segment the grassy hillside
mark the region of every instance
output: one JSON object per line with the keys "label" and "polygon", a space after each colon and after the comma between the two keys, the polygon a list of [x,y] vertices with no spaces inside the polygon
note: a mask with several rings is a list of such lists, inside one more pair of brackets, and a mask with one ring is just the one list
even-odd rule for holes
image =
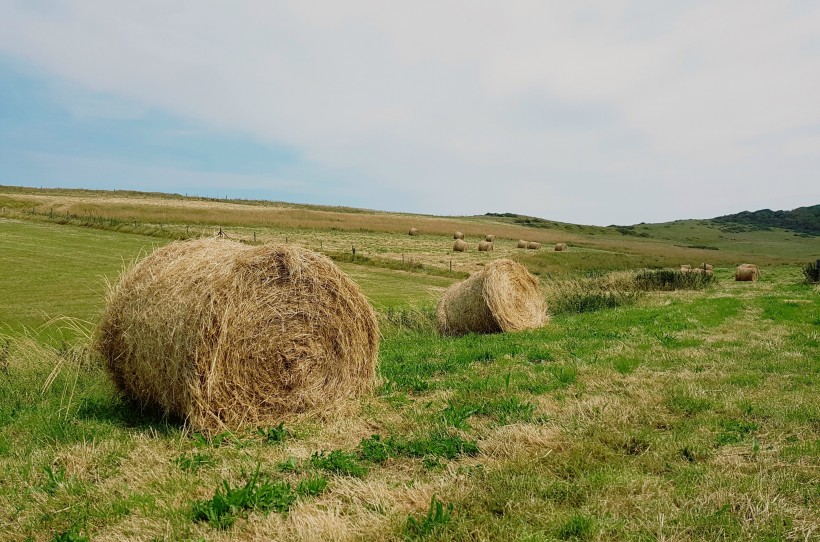
{"label": "grassy hillside", "polygon": [[720,224],[722,229],[729,231],[735,230],[742,231],[752,229],[764,229],[779,228],[812,235],[820,235],[820,204],[808,207],[802,207],[788,211],[774,211],[767,209],[751,212],[746,211],[739,213],[714,218],[713,222]]}
{"label": "grassy hillside", "polygon": [[[510,217],[441,218],[237,202],[194,202],[179,196],[31,191],[0,191],[0,340],[0,540],[70,541],[237,540],[813,540],[820,534],[820,395],[820,290],[804,283],[798,265],[817,249],[817,240],[779,231],[722,232],[709,222],[687,221],[625,229],[515,224]],[[355,244],[359,260],[339,262],[376,306],[382,331],[376,392],[335,412],[286,418],[282,426],[205,437],[156,412],[142,410],[117,393],[81,329],[62,333],[66,322],[54,321],[39,332],[29,331],[57,317],[80,318],[93,325],[103,305],[104,282],[141,252],[179,237],[211,234],[218,227],[250,243],[287,239],[345,259]],[[505,254],[518,258],[539,274],[552,319],[544,328],[527,332],[452,338],[435,333],[432,309],[442,290],[464,273]],[[715,261],[715,280],[669,291],[639,288],[635,271],[606,271]],[[495,253],[452,254],[450,228],[468,230],[472,245],[486,229],[511,235],[497,240]],[[515,239],[535,234],[570,241],[570,252],[518,251]],[[734,262],[745,259],[764,264],[759,283],[734,282]],[[428,224],[420,237],[408,237],[396,220]],[[234,222],[213,223],[214,216]]]}
{"label": "grassy hillside", "polygon": [[[820,252],[820,237],[799,237],[787,230],[726,232],[710,221],[677,221],[673,223],[604,228],[560,223],[510,214],[468,217],[437,217],[251,201],[220,201],[145,193],[73,190],[43,190],[0,187],[0,216],[86,226],[113,231],[135,233],[168,239],[212,235],[221,228],[234,238],[260,242],[283,241],[296,242],[324,252],[351,252],[354,246],[360,255],[401,261],[410,258],[421,264],[442,269],[473,272],[492,255],[479,255],[474,250],[463,255],[451,252],[452,232],[462,230],[473,247],[489,232],[497,236],[495,256],[511,256],[526,262],[535,272],[566,273],[654,266],[676,266],[682,263],[698,264],[704,262],[730,266],[749,261],[763,265],[804,263],[815,259]],[[514,249],[518,239],[540,241],[545,249],[534,253]],[[555,242],[567,242],[572,250],[559,256],[550,250]],[[410,227],[420,228],[422,235],[413,239],[406,235]]]}

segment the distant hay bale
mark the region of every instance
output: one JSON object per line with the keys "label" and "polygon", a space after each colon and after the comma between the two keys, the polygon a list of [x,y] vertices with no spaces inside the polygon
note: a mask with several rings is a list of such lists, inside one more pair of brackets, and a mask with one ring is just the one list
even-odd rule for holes
{"label": "distant hay bale", "polygon": [[556,243],[554,249],[556,251],[567,251],[567,244],[565,243]]}
{"label": "distant hay bale", "polygon": [[461,335],[472,332],[479,333],[490,333],[516,331],[541,327],[547,322],[545,303],[538,286],[538,279],[529,273],[524,266],[508,259],[500,259],[491,262],[464,281],[455,284],[446,291],[437,306],[437,326],[440,333],[446,335]]}
{"label": "distant hay bale", "polygon": [[703,263],[697,268],[702,269],[708,271],[713,271],[713,265],[707,263]]}
{"label": "distant hay bale", "polygon": [[412,236],[416,236],[420,234],[420,233],[419,229],[415,228],[410,228],[408,232],[408,235]]}
{"label": "distant hay bale", "polygon": [[486,235],[485,237],[485,241],[490,243],[494,242],[494,240],[496,236],[494,235]]}
{"label": "distant hay bale", "polygon": [[686,270],[692,269],[690,264],[682,264],[680,267],[681,271]]}
{"label": "distant hay bale", "polygon": [[494,250],[492,242],[485,241],[481,241],[478,246],[478,250],[481,251],[492,251]]}
{"label": "distant hay bale", "polygon": [[530,249],[536,250],[540,248],[540,243],[532,241],[527,243],[527,248]]}
{"label": "distant hay bale", "polygon": [[464,233],[460,232],[461,231],[456,231],[453,236],[453,239],[457,239],[455,240],[462,239],[463,241],[464,237]]}
{"label": "distant hay bale", "polygon": [[95,342],[118,389],[138,402],[187,419],[191,427],[206,432],[274,424],[288,414],[328,408],[343,399],[360,396],[373,388],[379,339],[377,318],[358,286],[325,256],[291,245],[248,246],[226,240],[210,239],[174,243],[159,249],[126,271],[108,294],[107,304]]}
{"label": "distant hay bale", "polygon": [[526,249],[528,245],[528,242],[524,240],[519,240],[517,244],[517,248],[521,249],[522,248]]}
{"label": "distant hay bale", "polygon": [[457,239],[454,244],[452,250],[456,252],[466,252],[468,248],[468,243],[461,239]]}
{"label": "distant hay bale", "polygon": [[742,264],[736,268],[735,277],[735,281],[757,281],[759,278],[759,270],[757,266],[753,264]]}

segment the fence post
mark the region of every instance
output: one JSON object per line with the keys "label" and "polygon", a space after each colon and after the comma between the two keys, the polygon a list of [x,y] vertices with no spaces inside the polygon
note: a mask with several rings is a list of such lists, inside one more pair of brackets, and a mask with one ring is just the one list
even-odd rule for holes
{"label": "fence post", "polygon": [[253,240],[255,244],[256,241],[256,233],[254,230],[253,235]]}
{"label": "fence post", "polygon": [[449,263],[449,270],[452,274],[452,260],[450,260]]}
{"label": "fence post", "polygon": [[352,248],[352,260],[355,261],[356,249],[354,245]]}

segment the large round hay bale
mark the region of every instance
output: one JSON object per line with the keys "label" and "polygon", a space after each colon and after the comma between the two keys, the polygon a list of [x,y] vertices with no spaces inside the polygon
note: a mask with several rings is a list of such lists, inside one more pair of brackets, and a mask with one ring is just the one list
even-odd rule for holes
{"label": "large round hay bale", "polygon": [[485,241],[490,243],[494,242],[494,240],[496,236],[494,235],[489,235],[489,234],[485,236]]}
{"label": "large round hay bale", "polygon": [[478,246],[478,250],[481,251],[493,251],[493,243],[491,242],[485,241],[481,241]]}
{"label": "large round hay bale", "polygon": [[530,274],[524,266],[508,259],[500,259],[488,263],[484,268],[467,279],[450,287],[444,294],[437,306],[437,325],[439,332],[445,335],[461,335],[472,332],[479,333],[490,333],[516,331],[541,327],[547,320],[545,303],[539,288],[537,278]]}
{"label": "large round hay bale", "polygon": [[461,231],[456,231],[453,236],[453,239],[457,239],[455,240],[462,239],[463,241],[464,237],[464,233],[460,232]]}
{"label": "large round hay bale", "polygon": [[420,233],[419,229],[415,228],[410,228],[408,232],[408,235],[412,236],[416,236],[420,234]]}
{"label": "large round hay bale", "polygon": [[457,239],[459,240],[456,240],[453,246],[453,251],[460,252],[466,252],[468,248],[468,243],[461,239]]}
{"label": "large round hay bale", "polygon": [[565,243],[556,243],[554,249],[556,251],[567,251],[567,244]]}
{"label": "large round hay bale", "polygon": [[517,244],[517,248],[522,249],[522,248],[526,249],[528,245],[528,242],[524,240],[519,240]]}
{"label": "large round hay bale", "polygon": [[742,264],[736,268],[735,277],[735,281],[757,281],[759,278],[759,270],[757,266],[752,264]]}
{"label": "large round hay bale", "polygon": [[291,245],[248,246],[225,240],[209,239],[173,243],[154,252],[125,272],[109,293],[96,343],[119,390],[141,403],[184,418],[196,430],[209,431],[275,424],[287,414],[328,408],[342,399],[359,396],[373,388],[380,335],[375,314],[358,286],[325,256]]}
{"label": "large round hay bale", "polygon": [[532,241],[528,243],[527,244],[527,248],[530,249],[536,250],[540,248],[540,243]]}
{"label": "large round hay bale", "polygon": [[686,270],[692,269],[690,264],[681,264],[680,269],[681,271]]}

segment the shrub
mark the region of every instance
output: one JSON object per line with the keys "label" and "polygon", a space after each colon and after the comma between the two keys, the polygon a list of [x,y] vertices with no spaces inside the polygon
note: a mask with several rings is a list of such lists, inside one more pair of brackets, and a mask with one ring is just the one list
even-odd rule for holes
{"label": "shrub", "polygon": [[819,267],[816,262],[814,263],[809,263],[804,266],[803,271],[804,279],[805,283],[811,284],[820,282],[820,265]]}

